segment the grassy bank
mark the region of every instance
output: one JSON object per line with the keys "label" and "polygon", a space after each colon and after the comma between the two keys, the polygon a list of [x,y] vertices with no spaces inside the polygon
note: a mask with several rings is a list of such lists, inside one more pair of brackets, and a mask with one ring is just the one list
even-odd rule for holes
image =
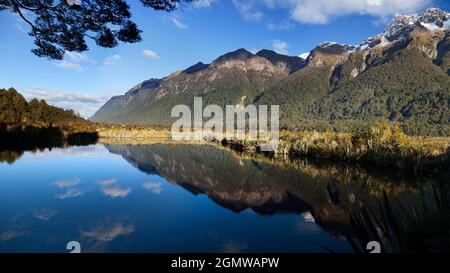
{"label": "grassy bank", "polygon": [[[399,127],[386,124],[380,124],[375,126],[369,126],[354,134],[329,132],[303,132],[281,131],[279,148],[274,156],[283,156],[291,159],[308,158],[313,160],[349,163],[359,163],[371,166],[433,175],[445,173],[450,170],[450,138],[408,136],[402,132]],[[166,142],[171,139],[170,129],[159,127],[121,125],[104,125],[96,124],[96,130],[102,143],[115,144],[146,144],[158,142]],[[250,141],[222,140],[207,137],[199,143],[215,142],[243,154],[254,155],[260,154],[258,141]]]}
{"label": "grassy bank", "polygon": [[[448,173],[450,169],[450,138],[406,136],[399,127],[386,124],[381,124],[376,126],[369,126],[354,134],[329,132],[303,132],[281,131],[280,136],[280,142],[277,152],[271,156],[283,156],[291,159],[304,158],[320,161],[351,163],[360,163],[372,166],[432,175],[437,174]],[[43,126],[0,124],[1,145],[3,148],[14,147],[15,143],[27,143],[31,140],[39,142],[54,142],[54,140],[71,140],[75,143],[82,142],[86,139],[100,139],[101,143],[114,144],[146,144],[158,142],[166,142],[171,140],[171,134],[169,128],[131,125],[110,125],[85,122],[61,125],[57,127],[50,124]],[[238,152],[250,155],[260,154],[258,143],[254,141],[223,140],[207,137],[199,143],[215,142]]]}
{"label": "grassy bank", "polygon": [[[450,138],[424,137],[414,137],[405,135],[398,127],[382,124],[377,126],[372,126],[354,134],[342,134],[331,132],[296,132],[282,131],[280,137],[280,144],[277,153],[292,158],[306,157],[315,160],[327,160],[340,162],[361,163],[398,170],[411,171],[417,173],[438,174],[450,171]],[[258,143],[252,141],[222,141],[223,145],[240,152],[251,154],[259,153]]]}
{"label": "grassy bank", "polygon": [[117,139],[120,141],[121,138],[125,141],[142,142],[144,143],[148,141],[152,142],[158,139],[167,139],[171,137],[170,130],[165,128],[159,127],[150,126],[128,125],[115,125],[95,124],[95,129],[98,134],[99,138],[112,140]]}

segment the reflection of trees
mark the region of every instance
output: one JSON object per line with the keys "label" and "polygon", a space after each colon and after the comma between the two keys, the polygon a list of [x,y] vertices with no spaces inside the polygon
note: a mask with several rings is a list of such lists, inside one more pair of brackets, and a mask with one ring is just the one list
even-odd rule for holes
{"label": "reflection of trees", "polygon": [[384,191],[391,198],[396,198],[402,205],[420,198],[419,192],[414,185],[433,184],[433,180],[392,175],[388,173],[364,169],[357,166],[321,164],[312,164],[305,161],[290,162],[263,158],[244,158],[224,149],[220,149],[207,145],[200,146],[188,145],[155,145],[144,146],[105,146],[111,152],[120,154],[134,166],[144,172],[162,176],[172,183],[179,185],[194,194],[205,194],[216,203],[233,211],[238,212],[249,208],[260,214],[269,215],[280,213],[299,213],[310,211],[318,224],[329,231],[349,236],[354,233],[350,217],[361,202],[376,215],[385,213],[377,207]]}
{"label": "reflection of trees", "polygon": [[7,162],[8,164],[12,164],[13,163],[20,158],[23,154],[23,152],[11,151],[0,151],[0,163]]}
{"label": "reflection of trees", "polygon": [[24,151],[30,151],[35,152],[53,148],[59,148],[71,146],[81,146],[95,144],[99,138],[96,133],[83,132],[79,133],[70,133],[66,135],[61,129],[55,127],[39,128],[31,126],[14,128],[16,129],[6,130],[4,125],[0,130],[0,162],[6,162],[10,164],[14,163],[18,159],[20,158]]}

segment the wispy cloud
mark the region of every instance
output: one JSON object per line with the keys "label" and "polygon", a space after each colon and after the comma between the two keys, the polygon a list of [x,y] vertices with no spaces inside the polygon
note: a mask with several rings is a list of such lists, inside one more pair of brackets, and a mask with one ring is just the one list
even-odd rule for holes
{"label": "wispy cloud", "polygon": [[289,44],[283,41],[279,40],[274,40],[272,44],[272,47],[274,51],[280,54],[288,55],[289,54],[288,49],[289,48]]}
{"label": "wispy cloud", "polygon": [[62,179],[55,182],[52,184],[64,191],[55,195],[56,200],[57,199],[67,199],[76,197],[80,196],[84,194],[84,191],[83,191],[76,187],[80,182],[82,180],[79,178],[73,178],[69,179]]}
{"label": "wispy cloud", "polygon": [[114,95],[115,95],[121,91],[112,91],[104,92],[98,95],[87,94],[80,92],[69,92],[62,90],[58,90],[50,89],[43,87],[32,87],[30,88],[25,88],[22,93],[27,100],[29,100],[33,98],[42,99],[51,105],[52,105],[66,109],[71,109],[78,113],[84,117],[89,117],[93,115],[102,105]]}
{"label": "wispy cloud", "polygon": [[150,50],[146,49],[148,50],[143,50],[143,56],[147,57],[151,59],[157,60],[160,59],[160,58],[157,53],[153,52],[155,51]]}
{"label": "wispy cloud", "polygon": [[254,1],[244,0],[233,0],[234,5],[245,21],[254,22],[260,22],[264,15],[265,14],[261,11],[260,11],[254,3]]}
{"label": "wispy cloud", "polygon": [[103,194],[112,198],[122,197],[126,197],[131,191],[131,188],[123,188],[117,185],[117,179],[108,179],[104,180],[101,180],[97,183],[101,186],[101,190]]}
{"label": "wispy cloud", "polygon": [[60,68],[67,70],[70,70],[78,72],[84,72],[84,71],[83,67],[79,64],[77,63],[71,62],[64,60],[61,61],[56,63],[55,65]]}
{"label": "wispy cloud", "polygon": [[114,186],[110,187],[105,187],[101,190],[103,194],[112,198],[122,197],[126,197],[131,191],[131,188],[122,188],[118,186]]}
{"label": "wispy cloud", "polygon": [[79,184],[81,180],[80,178],[73,178],[71,179],[62,179],[55,182],[54,185],[61,189],[73,187]]}
{"label": "wispy cloud", "polygon": [[28,32],[22,24],[18,22],[19,23],[15,23],[14,25],[17,30],[23,33],[28,33]]}
{"label": "wispy cloud", "polygon": [[162,184],[160,183],[151,182],[147,182],[142,185],[143,188],[154,193],[155,194],[160,194],[162,191]]}
{"label": "wispy cloud", "polygon": [[[26,23],[18,13],[12,13],[12,17],[9,17],[13,20],[14,24],[13,24],[16,29],[20,32],[24,34],[28,34],[31,29],[30,26]],[[30,11],[24,10],[22,10],[22,13],[24,16],[29,18],[33,16]]]}
{"label": "wispy cloud", "polygon": [[66,50],[64,55],[65,59],[60,61],[54,64],[58,67],[66,70],[70,70],[78,72],[84,72],[85,70],[82,65],[82,63],[87,62],[92,62],[85,54],[76,52],[67,51]]}
{"label": "wispy cloud", "polygon": [[76,52],[65,51],[65,57],[69,58],[70,61],[78,63],[80,62],[84,62],[89,60],[89,59],[85,54]]}
{"label": "wispy cloud", "polygon": [[37,218],[41,220],[46,221],[50,220],[51,218],[57,214],[58,214],[58,211],[54,209],[49,208],[45,208],[43,209],[39,209],[34,211],[33,215]]}
{"label": "wispy cloud", "polygon": [[197,0],[192,3],[192,5],[196,8],[205,8],[211,6],[214,1],[215,3],[215,0]]}
{"label": "wispy cloud", "polygon": [[15,238],[21,237],[28,234],[28,232],[27,231],[15,230],[9,230],[2,233],[0,233],[0,243],[4,243],[9,241]]}
{"label": "wispy cloud", "polygon": [[77,188],[68,188],[66,191],[55,195],[55,198],[58,199],[67,199],[77,197],[83,195],[84,193],[83,191]]}
{"label": "wispy cloud", "polygon": [[109,186],[113,185],[117,183],[117,179],[115,178],[109,178],[111,179],[106,179],[97,181],[98,184],[102,186]]}
{"label": "wispy cloud", "polygon": [[189,26],[181,22],[179,19],[175,18],[170,18],[171,21],[177,28],[182,29],[188,29],[189,27]]}
{"label": "wispy cloud", "polygon": [[106,57],[103,61],[103,64],[106,66],[112,66],[116,64],[121,58],[121,56],[117,54],[114,54],[114,55]]}
{"label": "wispy cloud", "polygon": [[107,242],[112,241],[116,238],[120,236],[124,236],[129,235],[134,231],[134,225],[126,225],[122,222],[117,222],[113,223],[101,224],[94,228],[90,230],[82,231],[81,236],[93,239],[103,242]]}
{"label": "wispy cloud", "polygon": [[[217,0],[196,0],[194,1],[185,3],[184,5],[181,5],[184,11],[196,9],[207,8],[211,6]],[[167,17],[170,22],[177,28],[184,30],[188,29],[191,27],[182,21],[182,13],[176,12]]]}
{"label": "wispy cloud", "polygon": [[268,30],[273,31],[281,31],[290,30],[295,28],[295,23],[288,19],[285,19],[280,22],[276,23],[271,23],[267,24],[267,26]]}

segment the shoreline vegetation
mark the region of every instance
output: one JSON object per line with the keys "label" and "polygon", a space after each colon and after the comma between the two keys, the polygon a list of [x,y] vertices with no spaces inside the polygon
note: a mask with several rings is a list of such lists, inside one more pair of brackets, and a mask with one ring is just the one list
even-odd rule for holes
{"label": "shoreline vegetation", "polygon": [[313,161],[325,161],[350,164],[355,163],[370,166],[434,176],[450,172],[450,138],[442,137],[429,137],[407,136],[397,126],[384,123],[374,126],[369,126],[356,134],[329,132],[303,132],[281,131],[279,147],[276,153],[261,152],[257,141],[222,140],[209,137],[205,137],[200,141],[194,141],[172,142],[170,129],[161,127],[132,125],[111,125],[86,122],[85,124],[58,126],[51,124],[44,126],[36,126],[21,124],[8,124],[0,123],[0,150],[4,151],[9,150],[15,151],[49,147],[62,147],[66,145],[87,145],[99,142],[105,144],[117,144],[140,145],[159,143],[181,143],[210,144],[223,146],[242,155],[251,156],[263,155],[269,158],[278,158],[282,157],[292,159],[308,158]]}
{"label": "shoreline vegetation", "polygon": [[[442,137],[426,137],[408,136],[403,133],[399,127],[385,123],[371,125],[356,134],[328,132],[302,132],[282,131],[280,135],[280,142],[278,154],[293,159],[305,157],[315,161],[323,160],[347,163],[358,163],[395,170],[432,175],[436,175],[446,172],[450,169],[450,139]],[[249,154],[261,154],[255,142],[247,141],[222,141],[222,145],[227,146],[234,150]]]}
{"label": "shoreline vegetation", "polygon": [[[450,137],[435,137],[409,136],[403,133],[397,124],[379,123],[374,125],[367,125],[355,133],[341,133],[330,131],[321,132],[313,131],[291,131],[281,130],[280,135],[280,141],[277,153],[261,153],[257,141],[243,141],[218,139],[213,136],[204,136],[202,141],[186,141],[189,143],[222,145],[243,155],[256,156],[262,154],[270,158],[286,157],[290,159],[307,158],[311,160],[336,162],[341,163],[355,163],[401,171],[437,176],[450,171]],[[143,125],[119,125],[95,123],[84,119],[71,111],[48,105],[45,101],[32,100],[28,102],[15,89],[0,89],[0,151],[21,151],[57,147],[64,147],[64,145],[87,145],[99,142],[107,144],[136,144],[171,143],[171,133],[169,128]]]}
{"label": "shoreline vegetation", "polygon": [[[305,132],[281,131],[279,147],[277,153],[271,153],[261,152],[257,141],[222,140],[211,137],[206,137],[201,141],[187,141],[183,143],[212,144],[224,146],[243,155],[253,156],[264,155],[270,158],[276,158],[283,157],[291,159],[307,158],[314,161],[326,161],[344,163],[357,163],[395,170],[411,172],[419,174],[436,175],[450,171],[450,138],[442,137],[430,137],[408,136],[402,132],[398,126],[382,123],[368,127],[355,134],[330,132]],[[170,143],[181,143],[171,141],[170,130],[159,127],[116,125],[99,125],[97,131],[101,143],[110,144],[149,144],[165,142]]]}

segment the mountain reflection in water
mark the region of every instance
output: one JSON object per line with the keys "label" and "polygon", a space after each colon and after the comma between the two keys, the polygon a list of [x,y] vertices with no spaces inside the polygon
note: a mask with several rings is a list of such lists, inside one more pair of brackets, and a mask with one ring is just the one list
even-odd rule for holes
{"label": "mountain reflection in water", "polygon": [[[369,170],[355,166],[326,164],[318,165],[306,161],[288,162],[272,160],[243,159],[232,152],[207,145],[200,146],[184,145],[153,145],[148,147],[126,146],[105,146],[110,152],[122,155],[125,159],[140,170],[149,174],[156,174],[164,177],[169,181],[182,187],[195,195],[205,194],[216,203],[234,212],[239,212],[250,209],[261,215],[271,215],[283,213],[301,214],[306,221],[313,221],[333,234],[346,237],[352,245],[355,231],[355,222],[368,219],[357,219],[362,209],[371,213],[375,219],[383,219],[387,213],[383,205],[390,206],[390,200],[396,203],[392,208],[398,223],[390,224],[406,226],[405,233],[419,225],[436,225],[441,227],[436,230],[422,230],[422,232],[441,232],[432,236],[431,245],[436,240],[445,239],[438,245],[425,246],[427,242],[419,242],[424,249],[417,249],[414,241],[411,249],[401,249],[401,246],[392,246],[392,242],[384,242],[388,251],[428,251],[430,247],[435,251],[448,251],[450,244],[446,238],[448,234],[445,218],[448,218],[448,209],[440,208],[446,202],[439,197],[445,197],[445,183],[428,178],[396,175],[379,169]],[[383,235],[370,236],[371,230],[356,230],[365,245],[370,239],[383,241]],[[429,213],[421,219],[415,219],[412,228],[405,218],[410,218],[404,207],[413,207],[413,215]],[[430,234],[422,234],[417,238],[411,238],[412,241],[430,237]],[[436,218],[434,223],[416,223],[422,221],[431,220],[431,214]],[[444,186],[444,192],[438,192],[436,188]],[[390,240],[396,240],[395,244],[399,244],[400,239],[396,237]],[[359,251],[364,250],[359,246],[354,245]],[[395,234],[400,237],[406,234]],[[410,239],[407,234],[405,241]],[[400,228],[396,227],[397,233]]]}
{"label": "mountain reflection in water", "polygon": [[[441,205],[447,203],[445,184],[430,178],[406,177],[377,170],[372,171],[356,166],[329,164],[314,164],[303,161],[290,162],[265,158],[245,158],[223,148],[207,145],[154,144],[150,145],[98,145],[39,151],[34,153],[26,152],[14,162],[8,152],[3,153],[10,164],[0,163],[0,252],[65,252],[65,244],[73,239],[81,242],[84,252],[196,252],[213,251],[236,252],[352,252],[356,249],[364,250],[365,242],[374,238],[381,240],[385,251],[397,252],[421,250],[425,242],[416,243],[416,234],[428,238],[430,233],[438,236],[435,251],[446,251],[447,245],[442,217],[448,217],[448,209]],[[390,225],[374,229],[391,231],[395,224],[398,237],[372,234],[374,220]],[[388,214],[394,215],[398,222],[393,224],[384,218]],[[403,213],[413,207],[415,220]],[[428,223],[433,229],[416,229],[417,224],[425,227]],[[395,205],[386,207],[386,200],[391,200]]]}

